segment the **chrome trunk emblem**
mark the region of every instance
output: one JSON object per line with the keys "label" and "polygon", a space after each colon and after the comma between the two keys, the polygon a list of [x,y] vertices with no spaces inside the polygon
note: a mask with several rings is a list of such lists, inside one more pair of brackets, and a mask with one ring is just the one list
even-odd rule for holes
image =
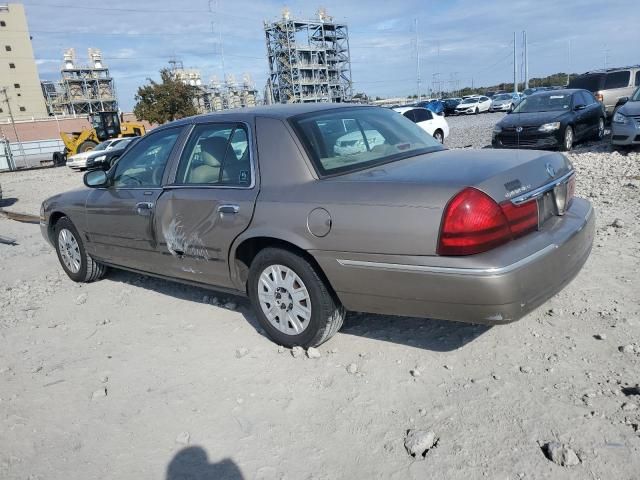
{"label": "chrome trunk emblem", "polygon": [[549,176],[553,178],[556,174],[555,168],[554,168],[552,164],[548,163],[546,165],[546,170],[549,175]]}
{"label": "chrome trunk emblem", "polygon": [[517,127],[515,128],[517,129],[515,129],[517,133],[521,133],[523,131],[523,127],[519,126]]}

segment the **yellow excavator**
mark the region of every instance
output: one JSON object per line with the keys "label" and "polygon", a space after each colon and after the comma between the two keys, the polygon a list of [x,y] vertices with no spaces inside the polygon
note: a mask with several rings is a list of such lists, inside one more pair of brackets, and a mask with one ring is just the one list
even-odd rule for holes
{"label": "yellow excavator", "polygon": [[144,124],[140,122],[135,122],[123,121],[120,117],[117,112],[108,111],[92,113],[89,118],[92,128],[90,129],[84,129],[78,132],[61,132],[60,135],[65,146],[65,150],[63,154],[65,157],[94,149],[98,143],[111,138],[131,137],[144,135],[146,131]]}

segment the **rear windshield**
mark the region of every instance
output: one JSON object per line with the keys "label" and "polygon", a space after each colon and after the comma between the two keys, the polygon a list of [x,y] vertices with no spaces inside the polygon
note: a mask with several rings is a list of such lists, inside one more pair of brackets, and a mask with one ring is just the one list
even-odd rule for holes
{"label": "rear windshield", "polygon": [[348,108],[317,112],[294,117],[290,121],[319,173],[325,175],[345,173],[413,156],[444,149],[441,144],[406,117],[392,110],[372,107],[373,108]]}
{"label": "rear windshield", "polygon": [[587,74],[581,75],[571,80],[568,86],[569,89],[585,89],[594,92],[600,90],[604,87],[605,75],[604,73],[598,73],[594,74]]}

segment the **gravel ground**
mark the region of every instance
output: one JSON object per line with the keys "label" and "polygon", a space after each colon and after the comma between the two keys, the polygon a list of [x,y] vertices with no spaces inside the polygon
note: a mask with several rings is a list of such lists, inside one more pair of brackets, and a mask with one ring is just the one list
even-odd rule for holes
{"label": "gravel ground", "polygon": [[[569,155],[578,172],[577,195],[589,198],[597,210],[597,234],[593,252],[581,274],[562,292],[518,323],[494,328],[437,321],[352,314],[339,334],[317,351],[295,356],[264,338],[245,300],[129,273],[113,271],[104,280],[88,285],[73,284],[63,273],[52,250],[41,237],[38,226],[0,219],[0,234],[17,239],[17,246],[0,245],[0,478],[5,479],[302,479],[408,479],[412,478],[489,479],[637,479],[640,468],[640,241],[640,153],[612,154],[604,142],[581,146]],[[8,209],[37,214],[41,199],[53,193],[81,185],[81,174],[60,168],[0,175]],[[447,146],[486,146],[499,113],[449,119],[452,131]]]}

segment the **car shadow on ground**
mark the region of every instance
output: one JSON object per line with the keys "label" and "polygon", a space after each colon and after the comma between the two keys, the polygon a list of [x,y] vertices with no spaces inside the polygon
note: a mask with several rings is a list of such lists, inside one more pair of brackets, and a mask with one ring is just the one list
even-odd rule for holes
{"label": "car shadow on ground", "polygon": [[18,202],[18,198],[10,197],[6,198],[0,199],[0,208],[7,207],[11,206]]}
{"label": "car shadow on ground", "polygon": [[[438,352],[444,352],[456,350],[475,340],[491,328],[490,326],[469,324],[456,322],[406,317],[399,317],[351,312],[347,316],[343,326],[337,335],[351,335]],[[239,312],[257,333],[267,338],[266,333],[257,320],[251,304],[247,298],[231,294],[115,269],[111,269],[106,278],[113,281],[124,283],[143,288],[186,301],[216,305],[220,308],[232,309]],[[216,299],[216,303],[211,303]]]}
{"label": "car shadow on ground", "polygon": [[204,449],[198,446],[192,446],[180,450],[173,458],[167,467],[166,480],[243,480],[244,478],[239,468],[233,460],[227,458],[215,463],[209,463],[208,455]]}

